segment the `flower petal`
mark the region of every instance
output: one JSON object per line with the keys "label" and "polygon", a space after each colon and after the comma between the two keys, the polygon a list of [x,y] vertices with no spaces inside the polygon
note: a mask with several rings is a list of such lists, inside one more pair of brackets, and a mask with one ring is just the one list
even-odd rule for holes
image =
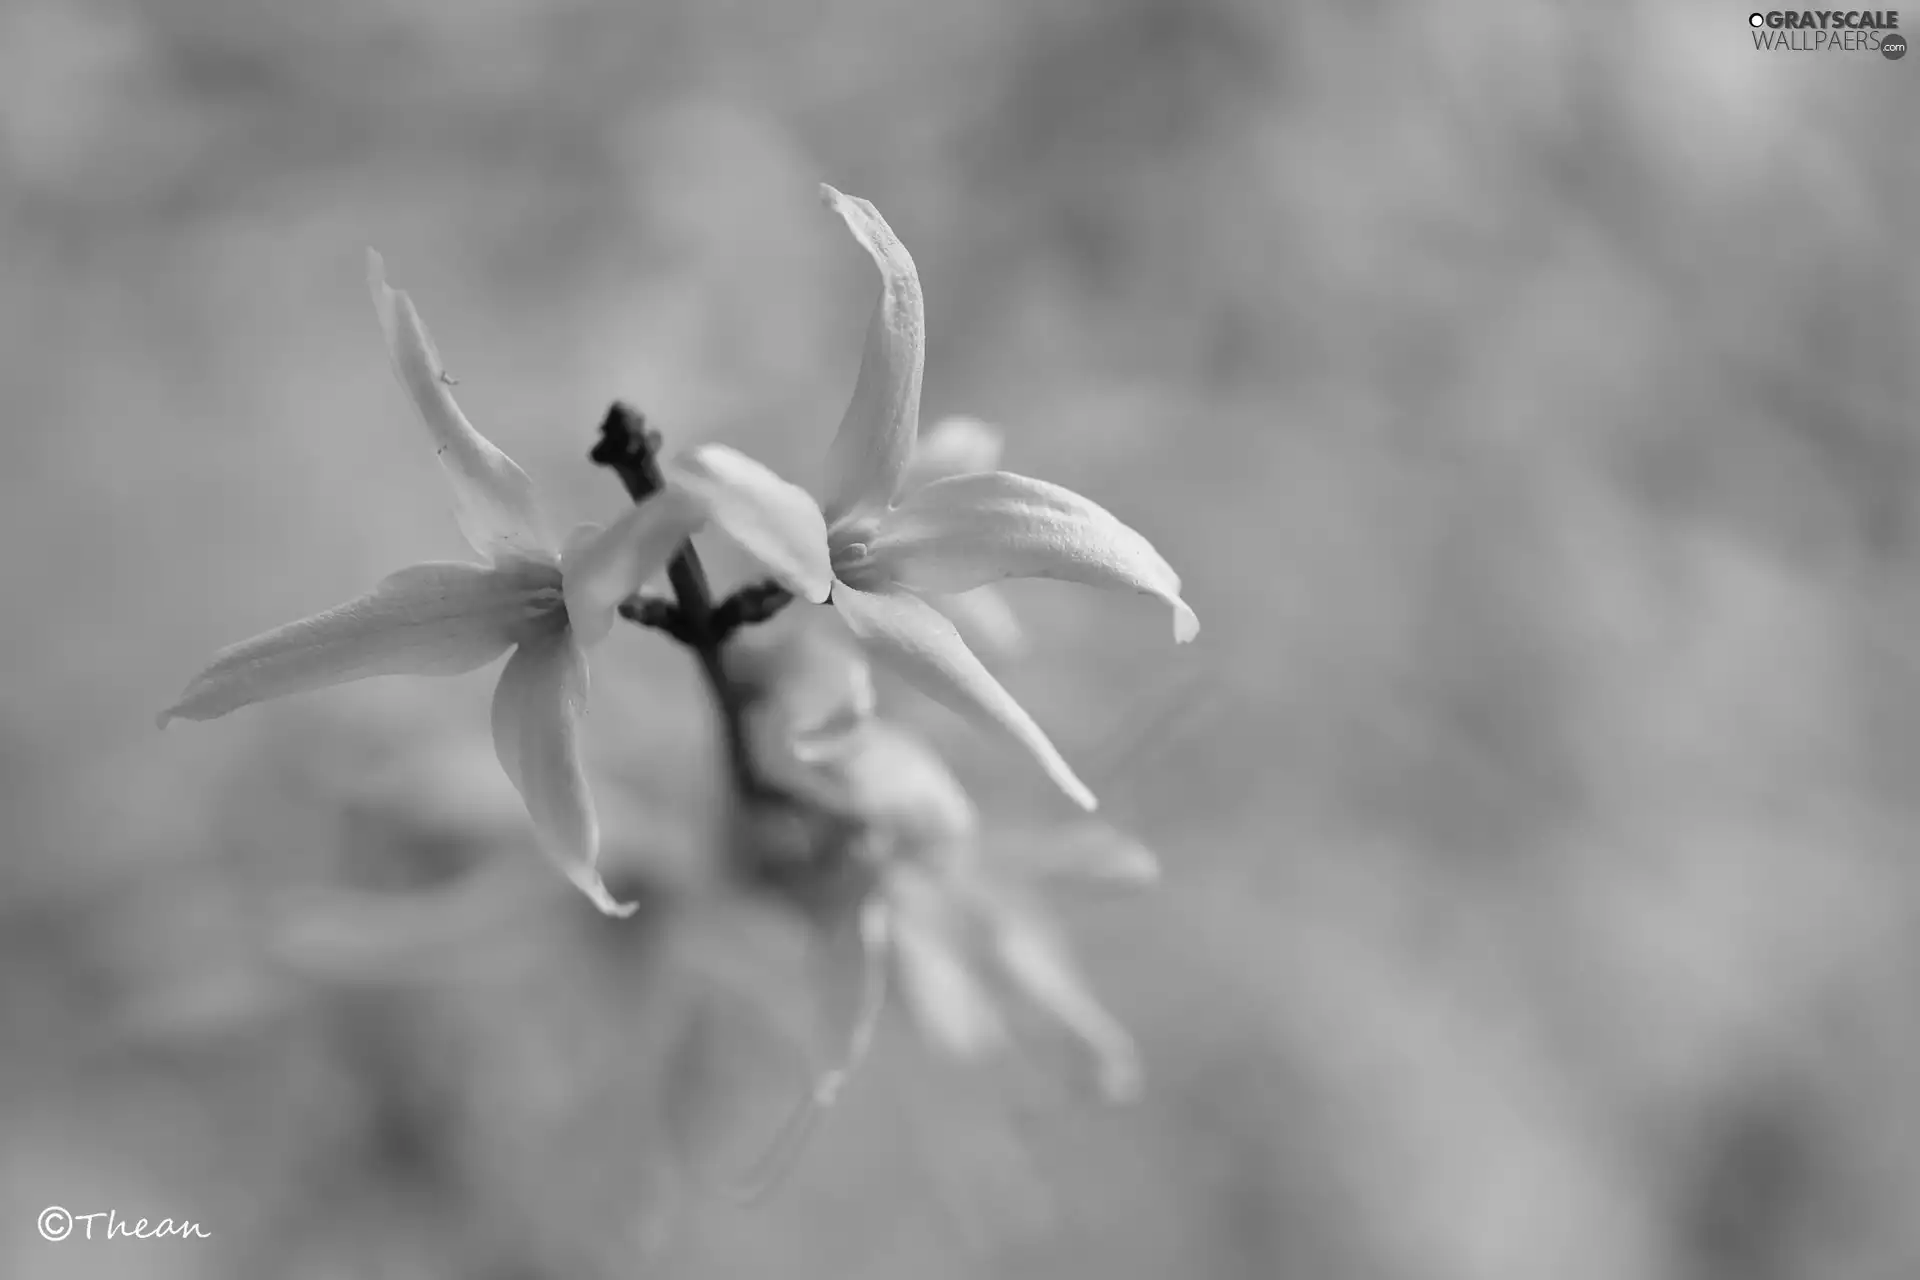
{"label": "flower petal", "polygon": [[1094,810],[1098,803],[1036,723],[963,642],[951,623],[929,604],[907,594],[863,592],[837,582],[833,591],[833,604],[855,634],[879,661],[891,666],[925,692],[961,714],[982,718],[1005,731],[1037,760],[1057,785],[1086,810]]}
{"label": "flower petal", "polygon": [[1027,639],[1024,628],[1008,602],[996,587],[988,585],[956,594],[930,595],[924,598],[952,621],[970,647],[990,657],[1003,660],[1019,657],[1027,651]]}
{"label": "flower petal", "polygon": [[452,382],[408,294],[389,287],[380,254],[368,250],[369,285],[396,373],[433,438],[437,454],[454,490],[456,515],[462,533],[476,550],[495,559],[511,556],[548,557],[555,547],[538,508],[531,481],[519,466],[472,427],[449,391]]}
{"label": "flower petal", "polygon": [[1077,1037],[1092,1054],[1101,1093],[1110,1101],[1122,1101],[1138,1095],[1142,1074],[1138,1052],[1128,1031],[1097,1001],[1051,923],[1030,909],[1002,908],[994,918],[995,951],[1008,978],[1040,1009]]}
{"label": "flower petal", "polygon": [[974,803],[939,753],[921,737],[891,722],[877,719],[866,722],[827,765],[842,780],[855,812],[868,823],[876,825],[909,850],[928,850],[972,841],[979,824]]}
{"label": "flower petal", "polygon": [[1009,1038],[1006,1024],[992,994],[969,963],[959,932],[938,885],[921,875],[901,867],[889,876],[886,892],[893,908],[891,934],[901,992],[923,1034],[957,1057],[978,1058],[1003,1047]]}
{"label": "flower petal", "polygon": [[1058,882],[1076,887],[1135,889],[1153,885],[1161,879],[1158,858],[1144,844],[1104,822],[1093,820],[1038,830],[1000,833],[988,842],[988,854],[999,873],[1034,882]]}
{"label": "flower petal", "polygon": [[570,879],[606,915],[631,916],[638,904],[616,902],[598,874],[599,831],[581,757],[578,724],[587,691],[587,669],[583,652],[569,630],[564,628],[524,641],[504,667],[492,704],[492,730],[498,759],[525,802],[542,847]]}
{"label": "flower petal", "polygon": [[891,502],[906,469],[915,443],[924,359],[924,304],[919,279],[911,256],[873,205],[822,184],[822,200],[841,217],[879,267],[883,289],[871,317],[856,386],[829,454],[826,509],[827,520],[835,525],[864,514],[878,514]]}
{"label": "flower petal", "polygon": [[723,445],[707,444],[677,456],[663,467],[670,483],[697,500],[714,524],[785,586],[811,603],[826,603],[832,583],[826,525],[818,504],[803,490],[741,452]]}
{"label": "flower petal", "polygon": [[889,959],[890,912],[885,902],[876,898],[863,902],[851,927],[837,927],[815,942],[810,960],[822,994],[817,1014],[821,1044],[814,1050],[814,1083],[747,1172],[732,1189],[732,1198],[745,1205],[759,1202],[790,1173],[824,1113],[831,1108],[869,1054],[885,1005]]}
{"label": "flower petal", "polygon": [[856,819],[876,841],[874,857],[881,861],[899,854],[937,861],[941,852],[963,847],[971,849],[979,820],[973,801],[936,751],[920,737],[885,720],[867,719],[836,736],[773,745],[758,752],[755,759],[772,758],[776,764],[768,770],[769,779],[837,814]]}
{"label": "flower petal", "polygon": [[965,416],[951,416],[920,433],[912,453],[903,488],[911,488],[951,476],[991,470],[997,467],[1003,451],[1004,437],[1002,430],[979,419]]}
{"label": "flower petal", "polygon": [[558,578],[551,566],[519,562],[496,567],[457,563],[428,563],[405,568],[385,578],[369,594],[222,650],[158,721],[163,726],[172,718],[210,720],[253,703],[380,675],[452,675],[471,671],[499,657],[540,614],[558,604]]}
{"label": "flower petal", "polygon": [[872,717],[876,699],[870,667],[863,653],[843,635],[832,638],[817,628],[755,628],[735,637],[724,649],[725,670],[744,700],[742,728],[751,758],[765,780],[811,798],[838,812],[848,812],[845,784],[818,764],[839,754]]}
{"label": "flower petal", "polygon": [[590,529],[570,539],[562,555],[562,577],[569,624],[581,646],[595,645],[611,630],[620,604],[663,568],[705,518],[699,503],[687,494],[669,488],[633,506],[606,529]]}
{"label": "flower petal", "polygon": [[1129,589],[1160,598],[1173,608],[1175,640],[1185,643],[1198,634],[1198,619],[1180,597],[1180,578],[1146,538],[1092,501],[1064,487],[1007,472],[986,472],[940,479],[910,493],[883,518],[877,537],[869,544],[865,565],[875,581],[893,581],[916,591],[961,592],[1007,577],[1046,577],[1096,586]]}

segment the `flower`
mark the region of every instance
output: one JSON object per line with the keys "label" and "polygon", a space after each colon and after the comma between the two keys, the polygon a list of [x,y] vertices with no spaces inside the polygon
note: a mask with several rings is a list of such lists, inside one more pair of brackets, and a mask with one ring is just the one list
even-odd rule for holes
{"label": "flower", "polygon": [[[1007,577],[1042,577],[1127,589],[1158,597],[1173,609],[1175,640],[1188,642],[1198,631],[1197,617],[1180,597],[1180,579],[1146,538],[1091,501],[1058,485],[1002,471],[971,469],[912,484],[924,353],[924,307],[916,269],[909,254],[872,204],[823,185],[822,196],[873,258],[883,278],[855,388],[828,457],[827,493],[818,510],[832,576],[830,603],[873,656],[952,709],[995,725],[1033,755],[1060,788],[1089,811],[1097,802],[1036,723],[987,669],[941,610],[961,594]],[[695,448],[681,464],[680,480],[714,500],[714,522],[747,546],[746,531],[764,537],[777,525],[783,546],[797,547],[815,523],[812,514],[791,510],[775,513],[749,501],[720,502],[716,491],[753,463],[722,445]],[[930,433],[920,476],[938,468],[936,446],[951,448]]]}
{"label": "flower", "polygon": [[[526,805],[541,845],[602,912],[625,917],[636,905],[614,900],[596,869],[600,835],[581,759],[579,725],[589,682],[584,649],[608,635],[620,603],[642,586],[713,513],[707,496],[671,484],[603,529],[583,526],[561,545],[552,540],[527,474],[472,426],[451,395],[449,377],[409,296],[388,286],[381,257],[368,252],[369,283],[396,373],[425,423],[452,488],[458,527],[485,563],[437,562],[402,568],[357,599],[222,650],[159,719],[209,720],[257,702],[383,674],[454,675],[478,669],[512,649],[495,689],[491,721],[497,757]],[[726,530],[814,599],[824,600],[829,585],[825,559],[808,539],[796,550],[746,516],[730,515]],[[751,494],[756,510],[778,513],[781,529],[806,527],[812,499],[751,462],[732,471],[730,495]]]}
{"label": "flower", "polygon": [[1037,888],[1051,880],[1134,886],[1157,879],[1157,863],[1146,849],[1099,823],[1019,835],[982,835],[973,804],[938,754],[923,739],[892,723],[874,718],[824,762],[849,790],[868,827],[861,851],[876,880],[862,911],[880,917],[867,923],[868,935],[884,939],[909,1010],[926,1037],[957,1056],[976,1057],[1003,1048],[1010,1040],[997,988],[1009,990],[1069,1032],[1088,1051],[1102,1094],[1117,1101],[1136,1092],[1141,1071],[1131,1037],[1088,988]]}
{"label": "flower", "polygon": [[[857,941],[861,994],[843,1062],[824,1072],[812,1104],[826,1107],[870,1041],[889,967],[915,1020],[928,1039],[959,1056],[974,1057],[1004,1047],[1010,1039],[1000,996],[1009,991],[1062,1026],[1087,1050],[1103,1093],[1114,1099],[1133,1094],[1140,1074],[1132,1039],[1090,992],[1038,891],[1051,882],[1134,887],[1157,879],[1157,862],[1148,850],[1097,821],[1038,831],[982,833],[976,807],[939,754],[921,737],[872,713],[871,691],[861,663],[809,652],[800,660],[761,659],[759,666],[805,676],[764,690],[748,729],[757,769],[788,793],[854,820],[858,831],[852,850],[859,871],[827,930]],[[833,967],[854,957],[824,955],[830,985],[846,986]],[[829,997],[827,1006],[843,1009],[850,1001]]]}

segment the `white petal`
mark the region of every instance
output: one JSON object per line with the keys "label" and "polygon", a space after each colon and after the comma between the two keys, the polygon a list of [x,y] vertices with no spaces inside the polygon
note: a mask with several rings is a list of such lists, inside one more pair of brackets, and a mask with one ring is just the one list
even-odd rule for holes
{"label": "white petal", "polygon": [[823,202],[840,215],[879,268],[883,289],[871,318],[856,386],[829,454],[826,511],[827,519],[836,525],[847,519],[884,510],[897,491],[915,444],[924,359],[924,305],[919,279],[911,256],[872,204],[822,184]]}
{"label": "white petal", "polygon": [[830,767],[842,781],[854,811],[910,849],[925,850],[971,842],[979,823],[973,802],[938,752],[921,737],[889,721],[874,719],[863,725],[832,758]]}
{"label": "white petal", "polygon": [[1173,608],[1175,640],[1186,643],[1198,633],[1198,619],[1180,597],[1180,578],[1144,537],[1087,498],[1055,484],[1004,472],[987,472],[947,478],[914,490],[883,518],[878,535],[868,547],[868,570],[875,582],[891,581],[917,591],[961,592],[1007,577],[1042,577],[1137,591],[1163,600]]}
{"label": "white petal", "polygon": [[1001,430],[977,418],[952,416],[921,432],[913,450],[904,486],[910,488],[951,476],[991,470],[997,467],[1003,451],[1004,437]]}
{"label": "white petal", "polygon": [[991,658],[1005,660],[1020,657],[1027,651],[1027,639],[1023,626],[1002,593],[993,584],[956,594],[935,594],[924,597],[951,620],[971,648]]}
{"label": "white petal", "polygon": [[1031,881],[1059,882],[1077,887],[1133,889],[1154,885],[1160,878],[1159,860],[1144,844],[1103,822],[1093,820],[1039,830],[1001,833],[988,842],[988,853],[999,872]]}
{"label": "white petal", "polygon": [[798,794],[812,797],[838,812],[846,811],[845,786],[818,764],[832,757],[871,719],[876,702],[871,670],[863,654],[843,635],[830,639],[817,628],[753,628],[730,641],[724,653],[728,677],[740,688],[745,702],[742,726],[750,755],[765,779]]}
{"label": "white petal", "polygon": [[875,696],[870,667],[864,654],[839,631],[806,625],[804,618],[795,625],[770,625],[743,631],[728,643],[723,654],[727,676],[747,694],[752,705],[778,711],[801,736],[840,721],[864,719],[873,713]]}
{"label": "white petal", "polygon": [[540,615],[558,605],[558,574],[551,566],[522,561],[495,567],[456,563],[431,563],[413,566],[390,575],[365,596],[227,648],[189,685],[178,703],[160,716],[161,726],[174,717],[205,721],[257,702],[380,675],[451,675],[473,670],[499,657]]}
{"label": "white petal", "polygon": [[[811,1114],[792,1117],[768,1139],[767,1128],[777,1114],[767,1103],[775,1089],[786,1090],[791,1076],[806,1080],[810,1064],[796,1060],[798,1047],[776,1015],[781,1012],[766,992],[714,985],[689,993],[674,1043],[662,1064],[656,1102],[678,1173],[743,1202],[757,1200],[779,1182],[803,1148]],[[753,1162],[744,1179],[732,1167],[744,1161]],[[669,1010],[657,1010],[652,1017],[670,1016]]]}
{"label": "white petal", "polygon": [[850,918],[833,922],[810,939],[808,966],[820,997],[814,1011],[816,1026],[812,1055],[818,1075],[812,1093],[817,1106],[830,1107],[869,1053],[885,1001],[887,968],[890,951],[890,907],[876,894],[859,903]]}
{"label": "white petal", "polygon": [[759,462],[728,446],[707,444],[675,457],[664,468],[668,481],[698,501],[715,526],[796,595],[813,603],[826,602],[833,579],[825,523],[818,504],[802,489],[785,480]]}
{"label": "white petal", "polygon": [[910,595],[862,592],[837,582],[832,603],[876,660],[892,667],[926,693],[956,711],[999,727],[1032,754],[1058,786],[1081,807],[1092,811],[1098,803],[1035,722],[964,644],[951,623],[930,605]]}
{"label": "white petal", "polygon": [[903,869],[890,877],[887,892],[893,906],[892,941],[902,995],[923,1034],[957,1057],[978,1058],[1003,1047],[1008,1039],[1006,1024],[990,991],[972,968],[938,885]]}
{"label": "white petal", "polygon": [[862,904],[852,928],[840,928],[815,942],[810,963],[823,994],[817,1013],[822,1044],[816,1051],[814,1084],[732,1191],[732,1198],[743,1204],[757,1203],[781,1183],[797,1161],[821,1116],[837,1102],[839,1095],[868,1056],[884,1009],[890,953],[889,907],[876,898]]}
{"label": "white petal", "polygon": [[995,916],[995,948],[1006,974],[1033,1003],[1081,1040],[1093,1057],[1101,1092],[1111,1101],[1125,1100],[1137,1095],[1142,1074],[1138,1053],[1128,1032],[1095,998],[1054,930],[1036,914],[1014,909]]}
{"label": "white petal", "polygon": [[562,556],[562,574],[569,625],[582,646],[595,645],[611,630],[619,605],[662,569],[704,519],[699,505],[690,496],[669,488],[634,506],[607,528],[571,537]]}
{"label": "white petal", "polygon": [[524,641],[504,667],[492,705],[492,728],[498,759],[525,802],[541,846],[577,887],[607,915],[630,916],[638,904],[615,902],[598,873],[599,831],[581,757],[578,725],[588,687],[584,654],[567,627]]}
{"label": "white petal", "polygon": [[549,557],[554,552],[554,544],[540,513],[529,478],[508,456],[479,434],[451,396],[451,383],[435,347],[408,294],[389,287],[380,254],[368,250],[368,281],[396,373],[432,436],[436,452],[454,490],[456,517],[464,536],[475,549],[497,560],[510,556]]}

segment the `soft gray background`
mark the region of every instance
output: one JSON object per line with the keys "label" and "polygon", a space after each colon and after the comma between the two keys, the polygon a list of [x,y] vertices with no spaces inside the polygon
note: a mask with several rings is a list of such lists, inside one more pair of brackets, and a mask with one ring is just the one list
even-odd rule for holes
{"label": "soft gray background", "polygon": [[[1847,1280],[1920,1274],[1920,883],[1912,849],[1920,767],[1915,111],[1920,58],[1756,53],[1732,4],[1262,3],[1258,0],[711,2],[12,0],[0,5],[0,533],[0,838],[0,1274],[34,1277],[1173,1276],[1515,1280]],[[728,439],[809,480],[851,384],[874,277],[813,193],[821,179],[878,202],[919,260],[929,304],[928,416],[966,409],[1008,426],[1010,466],[1081,488],[1149,532],[1182,571],[1206,630],[1176,655],[1161,610],[1059,586],[1019,590],[1039,653],[1008,679],[1170,871],[1163,892],[1070,916],[1096,982],[1143,1037],[1152,1089],[1135,1109],[1103,1112],[1029,1068],[969,1075],[938,1064],[897,1027],[775,1203],[752,1213],[677,1194],[651,1103],[687,983],[645,929],[608,926],[539,864],[485,739],[487,679],[366,685],[155,733],[151,719],[217,646],[352,595],[400,564],[463,554],[432,459],[388,370],[361,276],[368,243],[421,302],[473,417],[532,472],[563,521],[617,512],[618,486],[582,460],[606,401],[628,396],[680,440]],[[592,750],[616,865],[698,865],[714,792],[710,729],[683,654],[628,631],[597,654]],[[45,1245],[31,1224],[44,1204],[199,1220],[213,1241]],[[795,1084],[745,1032],[709,1100],[744,1150]],[[929,717],[998,813],[1058,817],[1030,770]]]}

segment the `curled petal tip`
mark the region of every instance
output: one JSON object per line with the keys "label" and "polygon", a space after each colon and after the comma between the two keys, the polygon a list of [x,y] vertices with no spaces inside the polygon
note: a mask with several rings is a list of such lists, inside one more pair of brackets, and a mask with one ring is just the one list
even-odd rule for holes
{"label": "curled petal tip", "polygon": [[1065,780],[1061,781],[1064,788],[1071,799],[1085,811],[1091,813],[1097,811],[1099,805],[1098,798],[1076,777],[1071,779],[1071,785],[1067,785]]}
{"label": "curled petal tip", "polygon": [[1174,614],[1173,626],[1176,643],[1184,644],[1193,641],[1199,633],[1200,625],[1197,616],[1192,609],[1182,601],[1176,600],[1173,602]]}
{"label": "curled petal tip", "polygon": [[170,708],[159,713],[155,719],[156,729],[165,730],[176,715],[175,709]]}
{"label": "curled petal tip", "polygon": [[619,919],[630,918],[638,909],[638,901],[623,902],[614,898],[602,879],[594,872],[584,871],[570,877],[575,884],[604,915]]}

